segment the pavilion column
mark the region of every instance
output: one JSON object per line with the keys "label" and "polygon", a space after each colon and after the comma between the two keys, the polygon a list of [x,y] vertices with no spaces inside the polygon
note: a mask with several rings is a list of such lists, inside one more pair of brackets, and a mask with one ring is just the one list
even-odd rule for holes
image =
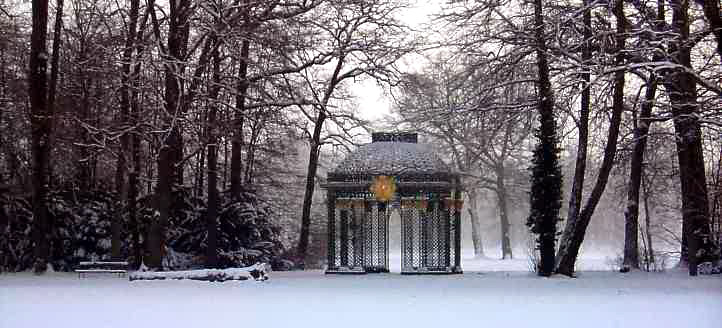
{"label": "pavilion column", "polygon": [[376,271],[382,267],[386,267],[382,260],[384,259],[385,245],[385,240],[381,228],[382,222],[381,220],[383,208],[385,204],[372,198],[366,198],[365,203],[363,222],[363,243],[364,267]]}
{"label": "pavilion column", "polygon": [[348,245],[349,228],[348,225],[348,209],[344,209],[346,208],[340,210],[340,256],[340,267],[348,267],[349,254]]}
{"label": "pavilion column", "polygon": [[454,209],[454,198],[450,197],[452,201],[444,208],[441,214],[443,218],[442,221],[444,244],[443,248],[444,260],[444,264],[447,268],[451,267],[451,261],[450,257],[451,253],[451,226],[452,212]]}
{"label": "pavilion column", "polygon": [[353,267],[363,267],[364,256],[363,252],[364,244],[364,232],[363,221],[365,212],[365,208],[362,204],[361,206],[353,205],[351,212],[351,233],[353,252]]}
{"label": "pavilion column", "polygon": [[420,228],[420,263],[419,268],[428,268],[428,254],[429,250],[428,248],[429,244],[428,240],[430,236],[428,231],[429,221],[433,216],[434,214],[435,203],[437,200],[431,199],[428,204],[426,211],[424,211],[423,216],[420,216],[420,220],[419,224]]}
{"label": "pavilion column", "polygon": [[[454,248],[455,252],[454,257],[454,269],[460,272],[461,268],[461,238],[460,240],[461,232],[461,208],[457,208],[454,213]],[[457,187],[454,193],[455,202],[461,200],[461,190]],[[460,181],[456,180],[458,186],[460,185]]]}
{"label": "pavilion column", "polygon": [[379,260],[379,263],[383,265],[384,269],[388,272],[389,268],[389,236],[388,232],[389,228],[390,211],[386,208],[385,204],[378,204],[377,211],[377,236],[382,239],[383,244],[381,243],[377,243],[383,247],[378,250],[378,255],[380,259],[383,259],[383,261]]}
{"label": "pavilion column", "polygon": [[328,211],[327,220],[327,265],[328,269],[333,270],[337,269],[335,261],[336,255],[336,221],[335,217],[336,207],[336,198],[335,191],[328,190],[327,195],[327,207]]}

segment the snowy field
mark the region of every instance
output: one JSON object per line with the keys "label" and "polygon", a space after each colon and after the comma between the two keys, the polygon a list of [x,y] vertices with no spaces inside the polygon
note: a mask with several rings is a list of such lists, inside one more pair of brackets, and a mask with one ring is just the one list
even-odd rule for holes
{"label": "snowy field", "polygon": [[[576,279],[559,277],[539,278],[528,272],[526,260],[502,261],[485,259],[464,261],[466,274],[449,276],[402,276],[397,274],[351,275],[324,275],[319,271],[293,272],[273,272],[265,283],[252,281],[215,283],[195,281],[135,281],[109,276],[98,276],[80,279],[73,273],[53,273],[40,277],[27,273],[0,275],[0,328],[51,327],[55,328],[146,327],[383,327],[571,327],[722,327],[722,276],[687,277],[684,272],[649,273],[637,272],[624,275],[608,271],[585,271]],[[594,261],[588,261],[587,268],[604,265]],[[485,268],[483,272],[470,271]]]}

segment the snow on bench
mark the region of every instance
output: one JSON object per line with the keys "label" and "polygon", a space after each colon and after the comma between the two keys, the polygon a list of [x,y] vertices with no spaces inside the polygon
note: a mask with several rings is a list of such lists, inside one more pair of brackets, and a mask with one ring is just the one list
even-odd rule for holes
{"label": "snow on bench", "polygon": [[144,272],[139,271],[133,272],[128,275],[130,281],[139,280],[164,280],[169,279],[180,280],[184,279],[217,282],[221,282],[231,280],[247,280],[252,279],[258,281],[263,281],[268,279],[269,265],[261,262],[251,266],[242,268],[212,269],[189,270],[183,271],[168,271],[152,272],[148,271]]}
{"label": "snow on bench", "polygon": [[127,275],[128,262],[124,261],[82,261],[74,271],[78,274],[78,278],[84,278],[87,274],[106,273],[116,274],[120,277]]}

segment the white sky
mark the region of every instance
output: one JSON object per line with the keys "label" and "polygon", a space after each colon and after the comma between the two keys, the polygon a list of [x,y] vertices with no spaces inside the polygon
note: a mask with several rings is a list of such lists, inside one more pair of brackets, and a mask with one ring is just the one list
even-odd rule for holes
{"label": "white sky", "polygon": [[[352,90],[356,96],[361,117],[372,121],[372,123],[379,123],[387,115],[391,114],[392,101],[380,86],[373,80],[368,78],[363,80],[359,80],[353,85]],[[412,7],[402,12],[400,19],[412,28],[417,29],[430,19],[428,16],[438,11],[443,0],[408,0]]]}

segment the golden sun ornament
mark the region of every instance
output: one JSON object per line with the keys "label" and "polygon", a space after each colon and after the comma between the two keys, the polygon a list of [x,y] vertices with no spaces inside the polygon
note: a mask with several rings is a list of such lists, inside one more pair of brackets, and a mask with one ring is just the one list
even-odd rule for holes
{"label": "golden sun ornament", "polygon": [[391,200],[395,194],[396,188],[395,182],[393,177],[387,176],[378,176],[375,177],[371,186],[370,190],[374,195],[377,200],[383,202],[387,202]]}

